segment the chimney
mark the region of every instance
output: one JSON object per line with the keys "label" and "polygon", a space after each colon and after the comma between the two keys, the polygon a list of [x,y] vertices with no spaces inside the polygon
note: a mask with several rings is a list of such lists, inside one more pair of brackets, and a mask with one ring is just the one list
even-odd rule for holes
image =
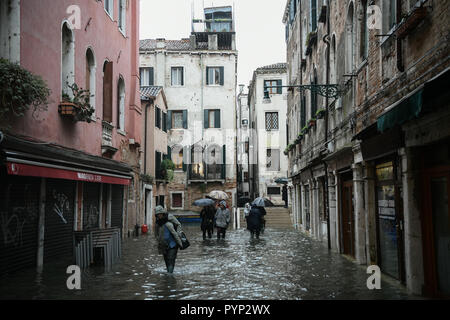
{"label": "chimney", "polygon": [[190,48],[191,50],[195,50],[197,49],[196,46],[196,36],[194,35],[190,35]]}
{"label": "chimney", "polygon": [[218,38],[217,34],[209,34],[208,37],[208,50],[218,50]]}
{"label": "chimney", "polygon": [[165,48],[166,44],[165,42],[165,38],[158,38],[157,40],[156,38],[157,44],[157,49],[160,49]]}

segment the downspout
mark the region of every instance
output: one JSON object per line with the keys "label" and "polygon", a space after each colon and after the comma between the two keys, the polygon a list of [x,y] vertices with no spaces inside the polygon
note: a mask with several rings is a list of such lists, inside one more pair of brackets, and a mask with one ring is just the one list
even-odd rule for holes
{"label": "downspout", "polygon": [[[326,211],[328,249],[331,249],[330,224],[329,203],[328,199],[329,195],[328,176],[328,166],[326,162],[322,160],[324,165],[325,173],[325,186],[324,207]],[[329,37],[330,37],[330,0],[327,0],[327,17],[326,21],[327,25],[327,33],[323,39],[327,46],[326,67],[326,84],[328,85],[330,81],[330,53],[331,49]],[[329,99],[327,96],[326,99],[325,126],[325,144],[328,140],[328,123],[329,103]]]}

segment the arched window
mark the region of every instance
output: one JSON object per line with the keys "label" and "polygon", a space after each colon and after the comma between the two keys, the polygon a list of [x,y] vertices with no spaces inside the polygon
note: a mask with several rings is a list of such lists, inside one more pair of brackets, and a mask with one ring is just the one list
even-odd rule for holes
{"label": "arched window", "polygon": [[353,70],[354,64],[354,12],[353,1],[349,7],[347,15],[345,35],[345,69],[346,73],[351,74]]}
{"label": "arched window", "polygon": [[70,88],[73,84],[75,80],[75,48],[74,35],[69,25],[66,21],[62,27],[62,45],[61,68],[61,78],[62,92],[69,95],[70,97],[74,97],[72,91]]}
{"label": "arched window", "polygon": [[118,121],[117,125],[118,129],[123,130],[125,130],[125,83],[122,77],[120,77],[118,83]]}
{"label": "arched window", "polygon": [[93,52],[91,48],[88,48],[86,52],[86,82],[85,86],[86,90],[89,90],[90,94],[90,104],[95,110],[96,94],[96,68],[95,57]]}

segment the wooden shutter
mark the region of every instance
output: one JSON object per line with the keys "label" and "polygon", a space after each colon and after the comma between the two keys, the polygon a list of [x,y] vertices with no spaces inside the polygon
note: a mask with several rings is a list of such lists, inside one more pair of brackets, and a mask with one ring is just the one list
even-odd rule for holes
{"label": "wooden shutter", "polygon": [[166,129],[168,130],[172,129],[172,111],[169,110],[167,114]]}
{"label": "wooden shutter", "polygon": [[224,67],[219,67],[220,73],[220,85],[222,85],[223,87],[224,83]]}
{"label": "wooden shutter", "polygon": [[112,123],[112,116],[113,94],[113,62],[106,62],[104,67],[103,90],[103,120],[107,122]]}
{"label": "wooden shutter", "polygon": [[153,67],[150,67],[149,70],[149,85],[152,86],[154,85],[154,71]]}
{"label": "wooden shutter", "polygon": [[210,67],[206,67],[206,85],[207,85],[211,84],[209,82],[209,71]]}
{"label": "wooden shutter", "polygon": [[209,109],[204,109],[204,127],[205,129],[209,128]]}
{"label": "wooden shutter", "polygon": [[223,145],[222,156],[223,160],[222,167],[222,171],[221,173],[222,179],[226,179],[226,145]]}
{"label": "wooden shutter", "polygon": [[220,120],[221,120],[220,114],[220,110],[215,110],[215,128],[220,128],[221,126]]}
{"label": "wooden shutter", "polygon": [[162,128],[164,132],[167,132],[167,113],[163,112],[162,113]]}
{"label": "wooden shutter", "polygon": [[172,160],[172,148],[169,146],[167,146],[167,159]]}
{"label": "wooden shutter", "polygon": [[277,87],[278,85],[277,90],[277,94],[282,94],[282,86],[281,88],[282,84],[282,80],[277,80]]}
{"label": "wooden shutter", "polygon": [[188,129],[188,112],[187,110],[183,110],[183,127],[184,129]]}
{"label": "wooden shutter", "polygon": [[183,67],[179,68],[181,69],[181,86],[184,86],[184,68]]}

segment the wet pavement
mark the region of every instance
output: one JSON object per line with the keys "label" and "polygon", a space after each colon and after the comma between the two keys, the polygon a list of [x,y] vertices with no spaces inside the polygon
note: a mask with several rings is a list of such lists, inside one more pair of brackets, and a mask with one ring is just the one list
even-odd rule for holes
{"label": "wet pavement", "polygon": [[167,274],[162,256],[157,253],[155,238],[151,234],[124,240],[121,261],[106,273],[102,266],[92,267],[82,272],[81,283],[81,290],[67,290],[66,281],[69,276],[66,272],[67,263],[61,262],[47,267],[41,276],[36,276],[34,270],[20,272],[0,281],[0,299],[175,299],[206,299],[228,300],[232,299],[259,300],[273,299],[279,300],[326,299],[413,299],[418,298],[407,294],[405,288],[392,279],[382,276],[381,290],[369,290],[366,285],[367,278],[366,267],[358,265],[341,255],[330,252],[321,244],[294,230],[289,231],[269,229],[258,239],[251,239],[248,230],[229,230],[225,240],[209,239],[203,240],[198,225],[187,224],[183,226],[191,245],[187,250],[179,251],[173,275]]}

